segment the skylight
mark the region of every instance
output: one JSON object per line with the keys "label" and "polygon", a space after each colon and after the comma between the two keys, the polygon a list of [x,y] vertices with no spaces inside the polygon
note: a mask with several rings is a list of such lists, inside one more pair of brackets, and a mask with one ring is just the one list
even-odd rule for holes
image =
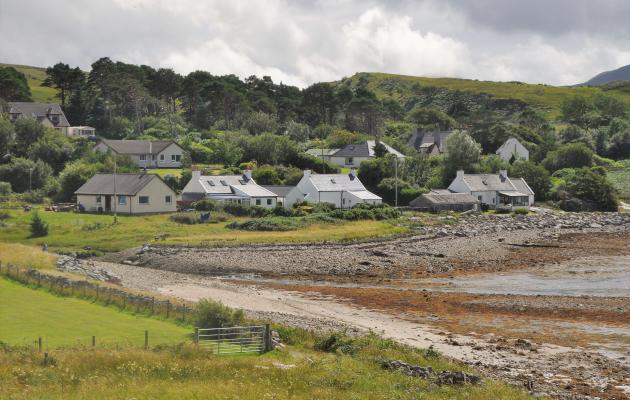
{"label": "skylight", "polygon": [[211,186],[215,186],[215,183],[213,181],[209,180],[207,180],[208,185]]}
{"label": "skylight", "polygon": [[227,182],[225,180],[221,180],[220,183],[224,186],[228,186]]}

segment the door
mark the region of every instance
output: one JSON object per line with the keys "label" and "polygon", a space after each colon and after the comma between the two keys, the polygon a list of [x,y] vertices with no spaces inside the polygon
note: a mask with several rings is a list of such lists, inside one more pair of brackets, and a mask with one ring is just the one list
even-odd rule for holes
{"label": "door", "polygon": [[113,196],[108,195],[106,196],[105,197],[105,211],[109,212],[110,210],[111,212],[111,197]]}

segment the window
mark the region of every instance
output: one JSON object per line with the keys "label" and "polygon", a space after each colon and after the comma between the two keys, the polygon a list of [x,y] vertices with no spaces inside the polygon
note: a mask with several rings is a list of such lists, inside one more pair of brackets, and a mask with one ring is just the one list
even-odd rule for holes
{"label": "window", "polygon": [[149,196],[139,196],[139,203],[142,204],[149,204]]}
{"label": "window", "polygon": [[160,161],[164,161],[165,159],[165,155],[164,154],[160,154]]}
{"label": "window", "polygon": [[478,195],[478,199],[481,203],[482,199],[482,195]]}
{"label": "window", "polygon": [[97,196],[96,197],[96,203],[101,203],[101,196],[99,195]]}
{"label": "window", "polygon": [[267,205],[272,205],[272,199],[267,199]]}
{"label": "window", "polygon": [[118,198],[118,204],[121,205],[126,205],[127,203],[127,196],[123,195],[119,195]]}
{"label": "window", "polygon": [[171,197],[172,196],[168,195],[166,196],[165,197],[165,203],[167,204],[171,204]]}
{"label": "window", "polygon": [[172,156],[171,154],[171,161],[175,162],[179,162],[181,159],[181,155],[177,155],[173,154]]}
{"label": "window", "polygon": [[152,155],[151,158],[154,162],[156,159],[156,155]]}
{"label": "window", "polygon": [[351,165],[353,165],[354,162],[353,157],[347,157],[346,162],[346,164]]}
{"label": "window", "polygon": [[146,161],[146,155],[143,154],[139,156],[140,161]]}
{"label": "window", "polygon": [[261,199],[256,199],[256,205],[259,206],[261,205]]}

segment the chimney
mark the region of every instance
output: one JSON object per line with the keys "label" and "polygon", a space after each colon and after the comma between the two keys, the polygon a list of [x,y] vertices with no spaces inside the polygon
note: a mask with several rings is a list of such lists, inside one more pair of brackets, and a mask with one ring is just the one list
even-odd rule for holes
{"label": "chimney", "polygon": [[248,170],[245,170],[244,174],[243,174],[246,179],[247,181],[248,179],[248,181],[252,179],[252,173],[251,169],[246,169]]}
{"label": "chimney", "polygon": [[456,177],[459,179],[463,179],[464,175],[464,170],[457,170]]}
{"label": "chimney", "polygon": [[195,180],[198,180],[201,176],[201,171],[195,169],[191,171],[193,172],[192,173],[191,178]]}
{"label": "chimney", "polygon": [[304,177],[310,177],[311,175],[311,170],[307,170],[309,169],[303,171],[304,175]]}
{"label": "chimney", "polygon": [[501,181],[503,181],[508,178],[507,174],[507,170],[501,170],[500,169],[499,174]]}
{"label": "chimney", "polygon": [[349,173],[349,176],[351,180],[354,180],[355,177],[356,179],[357,173],[355,168],[352,168]]}

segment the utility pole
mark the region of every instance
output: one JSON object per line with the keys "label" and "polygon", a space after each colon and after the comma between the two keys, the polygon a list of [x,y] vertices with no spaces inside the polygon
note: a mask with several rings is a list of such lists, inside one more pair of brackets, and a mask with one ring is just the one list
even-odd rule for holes
{"label": "utility pole", "polygon": [[398,157],[395,153],[394,157],[395,155],[395,207],[398,207]]}
{"label": "utility pole", "polygon": [[33,168],[31,168],[33,167],[29,168],[29,194],[32,190],[32,176]]}
{"label": "utility pole", "polygon": [[117,207],[118,203],[116,185],[117,162],[117,157],[115,152],[114,154],[114,165],[113,184],[113,188],[114,214],[114,222],[116,225],[117,221]]}

